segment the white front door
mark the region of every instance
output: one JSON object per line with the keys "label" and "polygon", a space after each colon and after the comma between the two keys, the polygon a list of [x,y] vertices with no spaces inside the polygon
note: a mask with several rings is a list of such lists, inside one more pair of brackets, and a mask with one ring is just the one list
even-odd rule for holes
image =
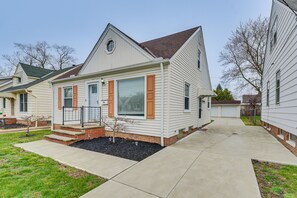
{"label": "white front door", "polygon": [[93,84],[88,84],[88,107],[86,108],[87,112],[88,120],[90,122],[94,122],[99,121],[100,110],[99,107],[99,92],[98,83],[91,83]]}

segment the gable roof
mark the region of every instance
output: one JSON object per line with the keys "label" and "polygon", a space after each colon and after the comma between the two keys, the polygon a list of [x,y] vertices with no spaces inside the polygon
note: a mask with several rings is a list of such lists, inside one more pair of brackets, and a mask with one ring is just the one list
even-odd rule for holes
{"label": "gable roof", "polygon": [[297,0],[277,0],[287,6],[291,9],[295,11],[297,11]]}
{"label": "gable roof", "polygon": [[173,34],[159,38],[148,41],[139,44],[145,48],[149,49],[149,51],[153,53],[156,57],[170,58],[177,52],[179,48],[183,46],[183,45],[193,34],[200,26],[199,27],[195,27],[184,31]]}
{"label": "gable roof", "polygon": [[30,65],[22,63],[19,63],[20,65],[23,69],[27,76],[40,78],[41,77],[50,73],[54,71],[52,70],[43,68]]}
{"label": "gable roof", "polygon": [[225,100],[221,101],[213,100],[210,102],[213,104],[241,104],[241,101],[239,100]]}
{"label": "gable roof", "polygon": [[20,90],[26,89],[33,86],[34,85],[35,85],[51,78],[57,75],[62,74],[62,73],[67,71],[73,68],[74,67],[67,67],[69,68],[60,69],[62,70],[53,71],[47,75],[45,75],[45,76],[38,79],[32,82],[22,85],[11,87],[1,91],[0,92],[10,92]]}
{"label": "gable roof", "polygon": [[75,68],[63,74],[57,78],[53,80],[55,80],[67,78],[73,76],[77,76],[79,72],[83,66],[83,64],[79,64],[79,65],[74,66]]}

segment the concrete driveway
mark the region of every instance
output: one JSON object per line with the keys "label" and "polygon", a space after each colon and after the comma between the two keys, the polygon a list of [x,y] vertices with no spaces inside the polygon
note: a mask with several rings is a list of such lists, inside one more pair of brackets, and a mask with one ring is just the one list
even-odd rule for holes
{"label": "concrete driveway", "polygon": [[136,164],[125,171],[114,177],[103,185],[84,195],[84,197],[119,197],[123,198],[127,197],[200,197],[226,197],[230,198],[235,197],[261,197],[251,161],[251,159],[255,159],[297,165],[297,158],[286,149],[275,139],[270,134],[260,127],[248,127],[244,126],[240,119],[225,119],[221,118],[214,121],[211,125],[207,126],[208,130],[206,132],[200,131],[196,132],[173,145],[166,148],[144,160]]}

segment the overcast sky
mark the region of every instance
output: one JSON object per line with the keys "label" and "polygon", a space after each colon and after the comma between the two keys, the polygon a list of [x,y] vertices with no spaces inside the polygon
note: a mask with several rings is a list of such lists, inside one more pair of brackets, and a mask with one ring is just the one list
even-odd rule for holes
{"label": "overcast sky", "polygon": [[[210,1],[202,0],[129,0],[122,1],[110,0],[49,0],[45,1],[35,0],[7,0],[1,1],[0,14],[0,55],[5,54],[11,54],[14,49],[12,44],[16,42],[23,43],[34,43],[37,41],[46,41],[50,44],[66,44],[76,49],[77,64],[83,62],[92,49],[101,34],[108,23],[111,23],[137,41],[141,42],[170,34],[200,25],[202,25],[206,47],[211,78],[213,87],[216,87],[220,80],[222,67],[218,61],[219,54],[231,33],[242,22],[256,18],[260,15],[264,17],[269,17],[271,6],[271,0],[214,0]],[[4,60],[0,57],[0,66],[4,66]]]}

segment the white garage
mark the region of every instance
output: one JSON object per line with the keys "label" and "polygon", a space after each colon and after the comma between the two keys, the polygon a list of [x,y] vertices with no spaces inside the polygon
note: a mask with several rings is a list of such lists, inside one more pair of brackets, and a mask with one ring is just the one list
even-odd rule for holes
{"label": "white garage", "polygon": [[230,101],[212,101],[211,116],[214,117],[232,117],[239,118],[240,116],[240,106],[241,102],[237,100],[234,100]]}

